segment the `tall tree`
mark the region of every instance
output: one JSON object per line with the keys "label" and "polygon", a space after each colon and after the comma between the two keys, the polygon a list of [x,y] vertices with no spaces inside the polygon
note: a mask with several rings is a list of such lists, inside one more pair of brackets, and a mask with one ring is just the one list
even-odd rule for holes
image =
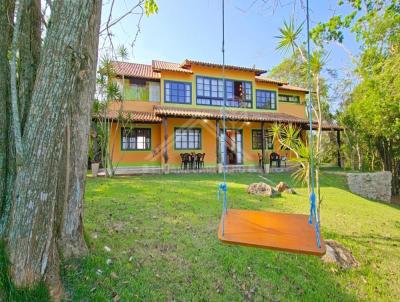
{"label": "tall tree", "polygon": [[[374,1],[366,0],[350,1],[346,3],[353,9],[348,15],[335,15],[325,23],[318,23],[313,32],[314,40],[318,43],[340,42],[344,43],[344,30],[350,30],[360,42],[360,54],[354,72],[359,76],[359,82],[354,88],[350,96],[344,102],[339,116],[354,133],[357,140],[357,152],[359,159],[360,169],[364,162],[373,169],[375,165],[375,158],[378,157],[384,170],[393,172],[392,187],[394,195],[400,192],[400,147],[400,139],[398,134],[400,130],[399,81],[400,73],[399,69],[400,53],[400,0]],[[343,5],[345,1],[339,1],[338,5]]]}

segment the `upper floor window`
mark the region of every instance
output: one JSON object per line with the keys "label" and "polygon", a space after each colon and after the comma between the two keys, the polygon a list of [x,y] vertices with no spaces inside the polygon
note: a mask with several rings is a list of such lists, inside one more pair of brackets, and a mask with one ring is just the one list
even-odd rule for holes
{"label": "upper floor window", "polygon": [[151,128],[121,128],[121,150],[150,150],[151,146]]}
{"label": "upper floor window", "polygon": [[168,81],[164,81],[165,92],[164,97],[164,101],[168,103],[190,104],[191,104],[191,83],[182,82]]}
{"label": "upper floor window", "polygon": [[285,95],[279,94],[279,101],[282,102],[301,103],[300,102],[300,97],[295,95]]}
{"label": "upper floor window", "polygon": [[[213,78],[198,76],[196,79],[196,88],[197,94],[196,103],[200,105],[223,106],[224,99],[224,87],[222,79]],[[252,108],[252,82],[225,80],[226,92],[226,106],[233,107]]]}
{"label": "upper floor window", "polygon": [[223,106],[223,96],[224,92],[223,85],[223,80],[221,79],[201,77],[197,77],[196,83],[197,91],[197,104],[206,105]]}
{"label": "upper floor window", "polygon": [[275,91],[261,90],[256,90],[256,108],[259,109],[265,109],[276,110],[276,93]]}
{"label": "upper floor window", "polygon": [[[262,130],[258,129],[253,129],[252,132],[252,149],[257,150],[257,149],[261,150],[262,148]],[[273,133],[270,131],[266,130],[265,133],[265,148],[268,150],[272,150],[274,149],[273,140]]]}
{"label": "upper floor window", "polygon": [[132,78],[130,79],[126,79],[124,85],[124,96],[123,96],[125,100],[134,100],[145,101],[160,102],[160,83],[156,81],[152,81],[141,79]]}

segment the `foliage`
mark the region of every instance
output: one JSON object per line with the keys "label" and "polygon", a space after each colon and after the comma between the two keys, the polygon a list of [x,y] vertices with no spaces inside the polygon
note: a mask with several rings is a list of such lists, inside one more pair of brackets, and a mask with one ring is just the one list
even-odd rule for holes
{"label": "foliage", "polygon": [[[336,41],[343,42],[343,31],[350,30],[361,44],[360,53],[354,71],[358,78],[358,83],[352,87],[351,93],[346,95],[337,118],[346,126],[347,153],[353,164],[353,153],[357,153],[358,168],[374,170],[380,167],[393,173],[393,193],[398,193],[400,189],[399,177],[400,145],[400,52],[400,4],[399,0],[385,1],[360,1],[346,1],[354,9],[348,16],[335,16],[325,23],[319,23],[313,32],[313,37],[318,44],[324,41]],[[343,5],[344,1],[339,2]]]}
{"label": "foliage", "polygon": [[[400,247],[398,243],[400,232],[398,215],[400,207],[367,200],[347,191],[345,176],[325,174],[321,180],[326,204],[323,213],[324,226],[322,230],[323,237],[337,240],[349,248],[362,266],[358,270],[343,270],[333,265],[325,265],[316,257],[276,252],[268,250],[220,244],[217,238],[217,229],[221,213],[221,206],[213,192],[221,180],[220,175],[212,174],[185,174],[181,175],[158,175],[101,179],[88,179],[85,200],[85,228],[91,253],[88,257],[64,263],[63,275],[68,292],[72,301],[110,301],[116,294],[124,301],[164,301],[168,300],[189,301],[264,301],[399,301],[400,294]],[[246,189],[250,183],[264,181],[256,174],[229,174],[228,183],[230,198],[237,208],[309,214],[309,205],[306,188],[296,185],[287,173],[268,174],[268,179],[275,183],[283,180],[296,190],[297,195],[284,194],[280,197],[273,199],[248,195]],[[111,265],[106,265],[107,259],[113,260]],[[110,252],[105,251],[104,246],[111,248]]]}

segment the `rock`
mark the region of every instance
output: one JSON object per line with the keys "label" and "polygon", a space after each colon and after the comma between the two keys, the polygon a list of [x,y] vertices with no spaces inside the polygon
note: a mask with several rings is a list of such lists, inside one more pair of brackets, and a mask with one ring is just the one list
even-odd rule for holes
{"label": "rock", "polygon": [[289,185],[284,182],[279,182],[277,186],[275,188],[276,191],[280,192],[284,192],[290,194],[295,194],[297,193],[293,190],[295,189],[290,188]]}
{"label": "rock", "polygon": [[291,188],[287,189],[284,191],[284,192],[288,194],[297,194],[295,190]]}
{"label": "rock", "polygon": [[358,261],[354,257],[349,249],[348,249],[338,242],[333,240],[325,240],[326,250],[326,254],[320,259],[325,263],[334,263],[340,266],[345,269],[354,268],[358,268],[360,265]]}
{"label": "rock", "polygon": [[391,201],[391,189],[392,175],[390,171],[383,171],[385,172],[363,173],[347,173],[347,183],[350,190],[352,192],[368,199],[384,201],[390,203]]}
{"label": "rock", "polygon": [[279,182],[277,186],[276,185],[275,189],[280,192],[284,192],[286,190],[291,188],[284,182]]}
{"label": "rock", "polygon": [[250,194],[257,195],[274,197],[275,196],[279,196],[280,194],[279,192],[274,189],[274,188],[267,184],[262,182],[258,183],[256,183],[250,184],[248,188],[247,187],[247,192]]}
{"label": "rock", "polygon": [[107,252],[110,252],[111,250],[112,249],[107,246],[104,246],[104,250]]}

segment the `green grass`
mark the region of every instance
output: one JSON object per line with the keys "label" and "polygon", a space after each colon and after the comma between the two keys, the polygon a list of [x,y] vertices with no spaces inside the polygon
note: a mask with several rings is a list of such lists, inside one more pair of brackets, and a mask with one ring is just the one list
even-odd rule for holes
{"label": "green grass", "polygon": [[[91,254],[83,259],[70,261],[63,264],[63,276],[69,296],[75,301],[110,301],[114,295],[120,296],[122,301],[238,301],[243,300],[266,301],[283,301],[298,300],[307,301],[400,300],[400,213],[397,207],[367,200],[347,191],[344,177],[324,174],[322,188],[324,198],[322,209],[323,237],[337,240],[349,247],[362,265],[358,270],[343,270],[331,265],[324,265],[317,257],[275,252],[261,249],[224,245],[217,240],[217,228],[221,213],[221,202],[216,200],[217,185],[221,180],[221,175],[181,175],[129,177],[110,179],[88,179],[85,206],[85,231]],[[261,181],[257,174],[228,174],[229,201],[239,208],[308,213],[308,203],[305,189],[296,187],[298,195],[285,195],[274,199],[251,196],[246,193],[247,184]],[[275,174],[267,176],[274,182],[284,180],[294,185],[287,174]],[[112,260],[112,265],[106,264],[108,258]],[[111,248],[110,252],[105,251],[104,246]]]}

